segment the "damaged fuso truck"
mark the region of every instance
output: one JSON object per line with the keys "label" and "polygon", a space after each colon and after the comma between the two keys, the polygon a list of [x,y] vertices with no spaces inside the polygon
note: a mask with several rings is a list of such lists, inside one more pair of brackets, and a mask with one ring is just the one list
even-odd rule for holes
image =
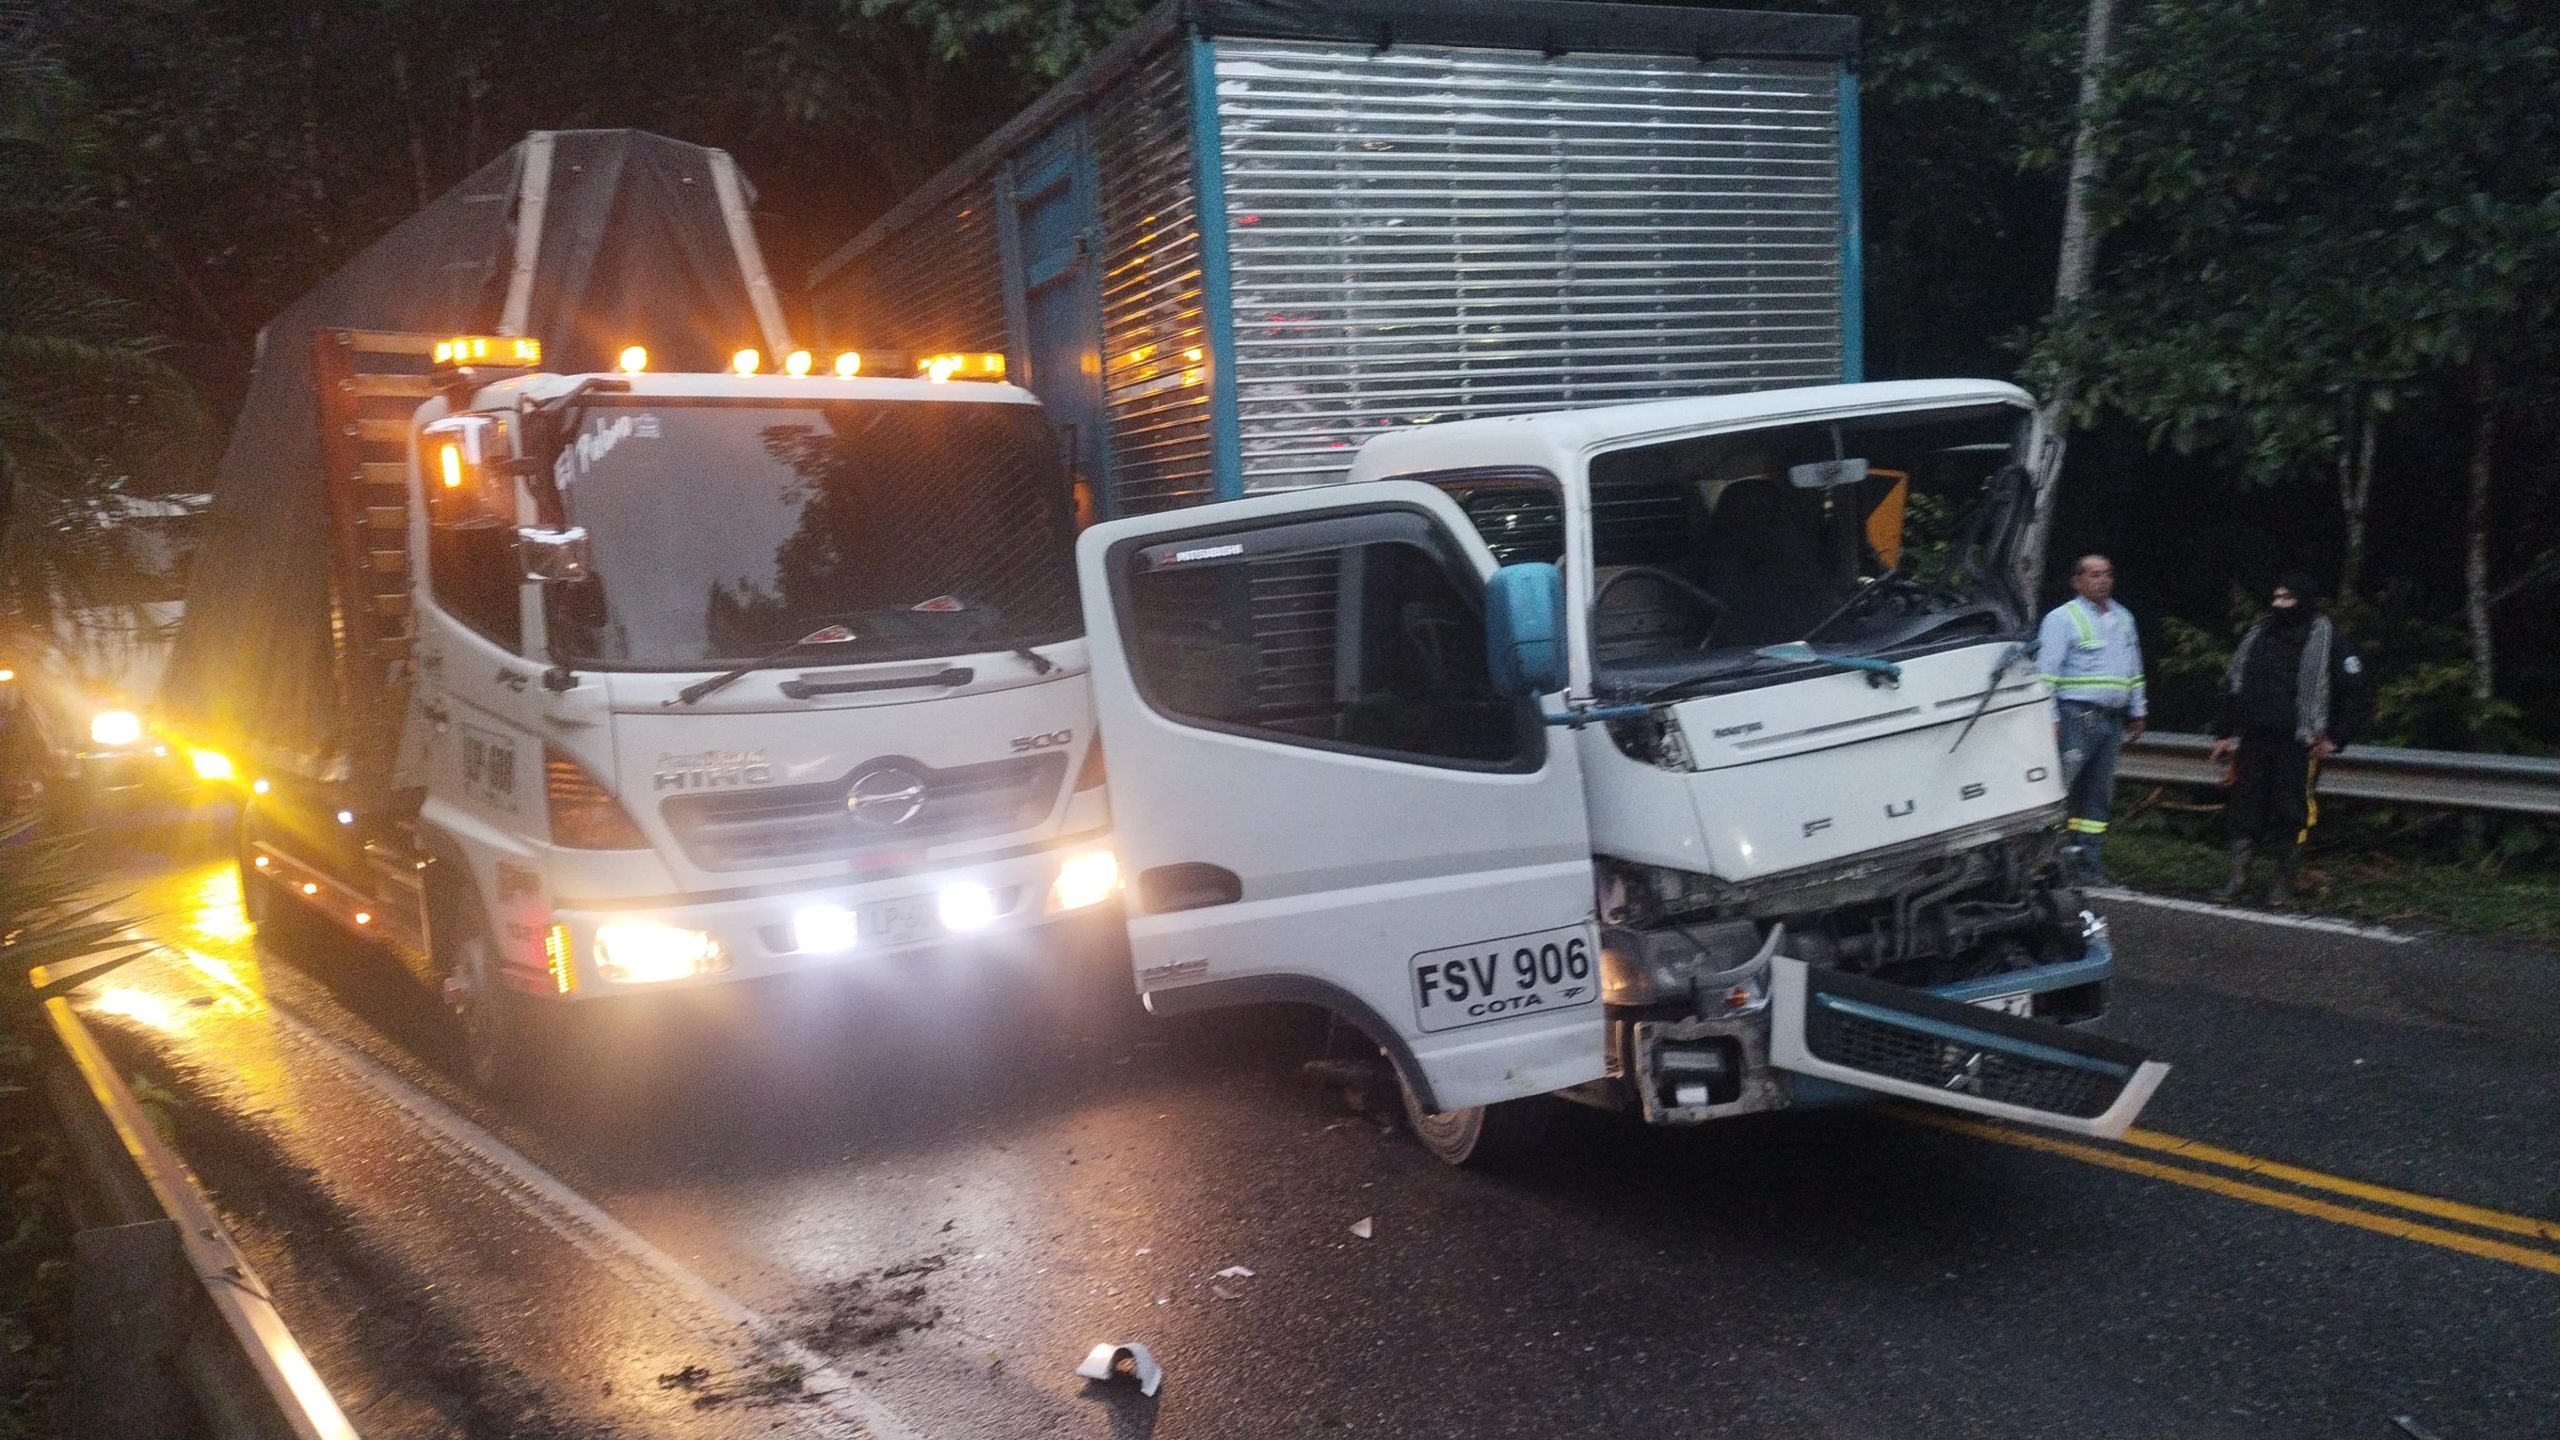
{"label": "damaged fuso truck", "polygon": [[263,927],[301,908],[384,944],[459,1013],[474,1077],[505,1094],[538,1090],[539,1061],[564,1031],[640,1005],[710,1009],[706,988],[839,977],[897,987],[923,973],[1021,973],[1035,991],[1087,922],[1117,969],[1116,893],[1072,578],[1073,494],[1055,436],[1034,401],[984,356],[796,349],[748,223],[748,190],[726,154],[633,131],[537,132],[383,238],[265,327],[251,391],[226,453],[167,689],[175,729],[241,791],[240,870],[246,906]]}
{"label": "damaged fuso truck", "polygon": [[1167,6],[824,265],[813,279],[819,323],[862,333],[915,325],[1005,352],[1065,431],[1099,522],[1080,537],[1080,580],[1138,985],[1159,1014],[1256,1001],[1315,1004],[1361,1030],[1394,1066],[1422,1142],[1461,1164],[1527,1145],[1557,1092],[1671,1125],[1879,1094],[2086,1133],[2120,1134],[2166,1073],[2138,1049],[2082,1028],[2105,1010],[2109,936],[2057,861],[2064,792],[2028,602],[2008,577],[2043,445],[2028,396],[1997,381],[1862,383],[1853,20],[1596,4],[1194,0]]}

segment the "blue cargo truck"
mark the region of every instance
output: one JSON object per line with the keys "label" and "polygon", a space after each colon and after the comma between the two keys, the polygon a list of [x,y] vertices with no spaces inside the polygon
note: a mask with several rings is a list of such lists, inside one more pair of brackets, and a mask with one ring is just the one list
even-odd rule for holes
{"label": "blue cargo truck", "polygon": [[2060,853],[2063,768],[2010,565],[2044,444],[2027,395],[2000,381],[1863,382],[1860,359],[1856,30],[1850,19],[1593,4],[1171,2],[821,265],[812,309],[830,346],[1001,354],[1055,423],[1079,493],[1078,573],[1137,983],[1158,1013],[1264,1000],[1319,1004],[1363,1031],[1395,1067],[1417,1136],[1461,1164],[1519,1149],[1556,1093],[1675,1124],[1879,1093],[2091,1134],[2122,1133],[2166,1071],[2139,1050],[2082,1028],[2104,1010],[2112,950]]}

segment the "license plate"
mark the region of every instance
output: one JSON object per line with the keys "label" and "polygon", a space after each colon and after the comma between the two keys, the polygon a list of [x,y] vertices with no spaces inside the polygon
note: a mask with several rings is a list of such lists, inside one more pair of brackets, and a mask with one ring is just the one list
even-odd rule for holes
{"label": "license plate", "polygon": [[1428,1033],[1594,1003],[1599,992],[1595,947],[1585,926],[1573,926],[1424,952],[1412,957],[1411,967],[1419,1026]]}
{"label": "license plate", "polygon": [[865,945],[905,943],[939,930],[937,901],[931,896],[913,896],[880,901],[860,906],[856,911],[859,940]]}
{"label": "license plate", "polygon": [[2032,1018],[2034,993],[2022,991],[1978,998],[1970,1002],[1977,1006],[2016,1016]]}

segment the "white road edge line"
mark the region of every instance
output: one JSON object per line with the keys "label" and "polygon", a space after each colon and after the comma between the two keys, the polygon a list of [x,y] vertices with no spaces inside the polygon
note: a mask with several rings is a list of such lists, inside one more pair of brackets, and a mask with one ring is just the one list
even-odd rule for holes
{"label": "white road edge line", "polygon": [[2126,902],[2199,915],[2293,929],[2350,936],[2391,944],[2413,944],[2419,937],[2385,927],[2365,925],[2349,921],[2308,916],[2281,915],[2225,905],[2154,895],[2116,887],[2091,887],[2083,893],[2102,900]]}
{"label": "white road edge line", "polygon": [[819,1353],[791,1338],[781,1326],[719,1289],[498,1138],[363,1054],[338,1042],[270,1002],[265,1007],[274,1020],[372,1086],[403,1111],[430,1141],[510,1183],[497,1188],[532,1218],[592,1255],[604,1246],[616,1258],[634,1264],[744,1331],[753,1339],[804,1370],[808,1393],[861,1433],[883,1440],[923,1440],[922,1433]]}

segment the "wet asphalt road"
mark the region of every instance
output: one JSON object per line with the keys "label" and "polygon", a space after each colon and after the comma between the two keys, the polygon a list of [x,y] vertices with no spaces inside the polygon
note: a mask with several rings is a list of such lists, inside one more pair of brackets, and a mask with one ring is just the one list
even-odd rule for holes
{"label": "wet asphalt road", "polygon": [[[2109,1027],[2175,1064],[2144,1129],[2322,1173],[2306,1179],[2132,1147],[2077,1143],[2060,1153],[1866,1110],[1783,1114],[1679,1133],[1573,1111],[1542,1162],[1497,1179],[1450,1171],[1298,1070],[1322,1031],[1287,1011],[1168,1024],[1101,1005],[1028,1004],[994,969],[801,988],[590,1048],[578,1087],[493,1107],[443,1078],[435,1017],[375,953],[312,926],[255,946],[222,865],[133,855],[127,883],[173,955],[128,970],[88,1008],[181,1085],[206,1173],[276,1259],[265,1265],[367,1434],[1101,1436],[2560,1436],[2560,1238],[2500,1224],[2560,1212],[2560,956],[2444,937],[2400,945],[2113,902],[2122,977]],[[1155,1401],[1069,1373],[1093,1341],[1143,1340],[1170,1373]]]}

